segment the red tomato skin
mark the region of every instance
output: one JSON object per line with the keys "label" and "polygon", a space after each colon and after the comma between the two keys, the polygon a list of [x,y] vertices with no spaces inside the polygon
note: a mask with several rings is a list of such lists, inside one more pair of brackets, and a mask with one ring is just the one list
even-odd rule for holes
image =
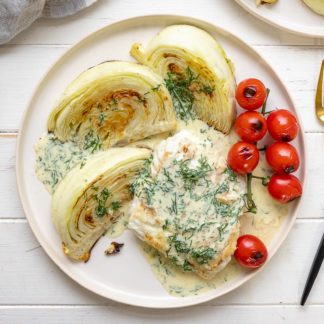
{"label": "red tomato skin", "polygon": [[263,242],[256,236],[247,234],[248,235],[243,235],[238,238],[237,243],[237,247],[234,253],[234,256],[238,262],[241,266],[254,269],[259,267],[263,265],[267,259],[268,255],[267,249]]}
{"label": "red tomato skin", "polygon": [[274,174],[270,179],[268,186],[268,191],[272,198],[282,203],[287,203],[301,196],[302,194],[302,186],[298,178],[292,175],[288,174]]}
{"label": "red tomato skin", "polygon": [[298,152],[291,144],[282,142],[276,142],[269,146],[266,150],[265,156],[268,163],[273,169],[276,173],[286,174],[294,172],[298,169],[300,164]]}
{"label": "red tomato skin", "polygon": [[244,141],[253,143],[258,141],[262,139],[265,135],[267,131],[267,124],[266,120],[260,113],[253,111],[248,111],[243,113],[237,118],[235,123],[234,128],[239,137]]}
{"label": "red tomato skin", "polygon": [[259,152],[255,145],[247,142],[238,142],[233,145],[229,151],[227,160],[228,164],[234,171],[238,173],[243,174],[251,173],[255,168],[258,164],[259,160]]}
{"label": "red tomato skin", "polygon": [[266,88],[263,83],[259,80],[254,78],[249,78],[251,79],[246,79],[240,82],[237,88],[236,93],[236,99],[238,103],[243,109],[248,110],[255,110],[261,107],[264,103],[266,99],[267,95]]}
{"label": "red tomato skin", "polygon": [[272,138],[278,141],[285,142],[289,142],[296,138],[298,134],[299,130],[299,125],[297,120],[295,116],[289,111],[285,109],[279,109],[269,114],[267,121],[268,130]]}

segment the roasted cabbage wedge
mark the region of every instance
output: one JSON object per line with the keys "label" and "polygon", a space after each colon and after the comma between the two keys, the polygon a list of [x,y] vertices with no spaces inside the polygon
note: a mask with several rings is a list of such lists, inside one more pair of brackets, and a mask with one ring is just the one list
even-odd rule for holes
{"label": "roasted cabbage wedge", "polygon": [[151,150],[136,148],[111,148],[106,151],[97,153],[88,158],[87,162],[83,165],[78,165],[68,173],[58,186],[53,196],[52,203],[52,217],[56,228],[61,237],[63,246],[64,253],[73,260],[87,261],[90,256],[90,251],[96,242],[107,230],[110,226],[113,220],[119,215],[118,210],[125,201],[130,200],[130,195],[129,186],[132,182],[137,174],[151,154]]}
{"label": "roasted cabbage wedge", "polygon": [[178,118],[185,119],[194,115],[224,133],[229,133],[235,117],[235,94],[236,84],[234,76],[232,63],[227,57],[223,49],[217,41],[205,31],[190,25],[172,25],[159,32],[144,48],[140,43],[136,43],[132,46],[130,54],[141,63],[150,67],[165,79],[166,85],[171,94]]}
{"label": "roasted cabbage wedge", "polygon": [[163,84],[161,77],[145,66],[130,62],[112,61],[100,64],[87,70],[80,75],[67,87],[57,105],[51,113],[48,122],[48,131],[53,132],[58,139],[62,141],[72,140],[85,149],[91,147],[104,149],[116,144],[126,144],[155,134],[169,131],[175,128],[176,122],[172,101],[169,92]]}

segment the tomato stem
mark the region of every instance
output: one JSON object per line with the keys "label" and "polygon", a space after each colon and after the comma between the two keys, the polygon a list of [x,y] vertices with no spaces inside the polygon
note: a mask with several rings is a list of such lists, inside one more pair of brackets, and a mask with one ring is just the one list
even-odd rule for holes
{"label": "tomato stem", "polygon": [[267,147],[268,146],[265,146],[261,148],[258,148],[259,151],[266,151]]}
{"label": "tomato stem", "polygon": [[263,113],[263,115],[267,115],[277,110],[278,109],[272,109],[274,110],[267,111]]}
{"label": "tomato stem", "polygon": [[253,199],[252,190],[252,177],[253,179],[252,173],[248,173],[247,176],[247,189],[246,200],[246,204],[248,211],[248,212],[255,213],[257,212],[257,207]]}
{"label": "tomato stem", "polygon": [[269,176],[265,177],[256,176],[251,174],[252,178],[262,180],[262,184],[265,186],[267,186],[270,180],[270,177]]}
{"label": "tomato stem", "polygon": [[265,101],[262,107],[261,113],[263,116],[266,112],[266,108],[267,102],[269,96],[270,90],[268,87],[266,90],[267,95],[266,96]]}

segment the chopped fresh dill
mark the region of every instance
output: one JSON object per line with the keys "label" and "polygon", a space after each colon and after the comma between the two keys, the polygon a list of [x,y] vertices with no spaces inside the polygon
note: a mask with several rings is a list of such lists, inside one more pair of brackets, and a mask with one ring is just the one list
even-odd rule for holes
{"label": "chopped fresh dill", "polygon": [[237,180],[237,176],[233,170],[228,166],[225,170],[224,173],[225,173],[229,176],[229,180],[231,181],[235,181]]}
{"label": "chopped fresh dill", "polygon": [[166,168],[163,168],[163,173],[166,178],[167,182],[173,186],[175,185],[175,183],[173,179],[171,178],[170,173]]}
{"label": "chopped fresh dill", "polygon": [[241,211],[241,205],[237,206],[236,205],[232,205],[220,202],[218,199],[215,199],[212,201],[215,212],[216,213],[222,217],[227,217],[236,220],[239,215],[240,215]]}
{"label": "chopped fresh dill", "polygon": [[99,126],[101,126],[103,123],[106,117],[107,116],[103,113],[100,113],[98,118],[99,122]]}
{"label": "chopped fresh dill", "polygon": [[229,186],[228,181],[224,181],[216,188],[215,193],[216,194],[220,194],[226,192],[230,191],[229,190]]}
{"label": "chopped fresh dill", "polygon": [[175,193],[175,198],[173,199],[171,199],[171,203],[172,201],[171,207],[168,207],[169,210],[171,214],[178,215],[177,197]]}
{"label": "chopped fresh dill", "polygon": [[195,294],[193,295],[197,295],[199,291],[203,289],[205,287],[202,285],[196,285],[193,289],[189,290],[189,292]]}
{"label": "chopped fresh dill", "polygon": [[114,97],[113,96],[111,103],[111,104],[116,105],[118,104],[118,100]]}
{"label": "chopped fresh dill", "polygon": [[192,190],[193,186],[201,179],[204,179],[208,173],[208,172],[212,171],[212,169],[208,162],[206,157],[201,156],[198,161],[198,166],[195,168],[190,168],[188,164],[189,164],[191,160],[185,160],[180,162],[179,167],[179,172],[184,181],[185,189],[188,190]]}
{"label": "chopped fresh dill", "polygon": [[145,199],[148,205],[152,205],[153,197],[155,193],[156,185],[155,181],[153,180],[150,174],[150,170],[152,159],[152,155],[150,158],[145,161],[143,169],[139,172],[138,176],[135,178],[134,182],[130,185],[129,189],[131,194]]}
{"label": "chopped fresh dill", "polygon": [[182,265],[182,267],[183,271],[188,272],[193,271],[192,265],[191,265],[186,259]]}
{"label": "chopped fresh dill", "polygon": [[216,251],[213,249],[209,247],[204,247],[197,249],[193,249],[190,254],[190,255],[197,263],[201,264],[205,264],[207,263],[215,257]]}
{"label": "chopped fresh dill", "polygon": [[225,232],[225,230],[228,226],[228,223],[225,223],[221,224],[218,228],[218,229],[220,240],[224,239],[223,238],[223,236]]}
{"label": "chopped fresh dill", "polygon": [[59,180],[59,178],[58,174],[56,170],[52,170],[50,171],[52,182],[52,186],[55,187]]}
{"label": "chopped fresh dill", "polygon": [[151,91],[156,92],[157,90],[158,92],[161,86],[161,84],[159,84],[156,86],[151,88]]}
{"label": "chopped fresh dill", "polygon": [[196,228],[197,232],[198,232],[202,231],[204,228],[208,228],[211,224],[212,225],[216,224],[216,222],[208,222],[206,223],[201,224],[197,229]]}
{"label": "chopped fresh dill", "polygon": [[213,93],[215,89],[215,87],[212,87],[208,85],[202,85],[201,89],[200,90],[204,93],[209,95]]}
{"label": "chopped fresh dill", "polygon": [[200,133],[203,134],[207,132],[208,131],[207,127],[206,129],[200,129]]}
{"label": "chopped fresh dill", "polygon": [[82,169],[85,165],[87,161],[87,159],[86,159],[82,160],[82,161],[80,165],[80,169]]}
{"label": "chopped fresh dill", "polygon": [[174,198],[171,198],[171,205],[172,206],[168,207],[169,212],[174,215],[177,215],[184,211],[185,207],[185,205],[184,201],[182,197],[184,195],[178,195],[175,191],[174,196]]}
{"label": "chopped fresh dill", "polygon": [[150,92],[158,92],[160,90],[161,84],[159,84],[156,86],[151,88],[149,92],[148,90],[145,94],[144,92],[144,96],[148,95]]}
{"label": "chopped fresh dill", "polygon": [[92,154],[93,153],[96,151],[100,150],[102,145],[101,141],[98,135],[96,133],[95,135],[92,129],[86,136],[85,135],[83,149],[86,150],[90,150]]}
{"label": "chopped fresh dill", "polygon": [[182,120],[187,121],[195,118],[196,115],[193,109],[193,106],[195,99],[193,92],[190,88],[197,80],[199,76],[194,76],[194,75],[189,66],[186,70],[185,74],[182,75],[169,72],[165,80],[165,84],[171,95],[176,113],[177,117]]}
{"label": "chopped fresh dill", "polygon": [[[94,198],[97,202],[97,205],[95,209],[95,212],[98,218],[99,216],[100,218],[106,215],[108,211],[108,208],[105,206],[108,198],[109,198],[110,194],[109,190],[106,188],[104,188],[101,192],[95,195],[94,194]],[[95,190],[94,188],[96,187],[93,187],[94,191]]]}
{"label": "chopped fresh dill", "polygon": [[181,286],[174,285],[170,285],[169,290],[170,288],[170,292],[172,292],[179,295],[179,294],[183,293],[183,287]]}
{"label": "chopped fresh dill", "polygon": [[[144,98],[138,98],[134,101],[138,101],[136,102],[144,104],[146,103],[146,99]],[[145,93],[144,96],[146,95]]]}
{"label": "chopped fresh dill", "polygon": [[169,244],[177,251],[175,252],[182,253],[189,253],[191,249],[190,246],[188,246],[187,242],[178,238],[177,234],[175,234],[173,235],[168,237]]}
{"label": "chopped fresh dill", "polygon": [[115,211],[121,208],[121,203],[118,201],[113,201],[111,204],[112,210]]}
{"label": "chopped fresh dill", "polygon": [[166,219],[164,225],[163,224],[162,228],[164,231],[168,229],[169,224],[170,224],[168,219]]}

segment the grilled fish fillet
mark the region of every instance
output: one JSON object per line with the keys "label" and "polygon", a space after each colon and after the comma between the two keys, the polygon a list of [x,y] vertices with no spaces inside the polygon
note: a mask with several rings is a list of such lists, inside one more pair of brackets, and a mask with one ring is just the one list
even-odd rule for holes
{"label": "grilled fish fillet", "polygon": [[183,130],[175,135],[161,142],[156,148],[151,159],[135,181],[132,186],[134,197],[130,210],[129,228],[134,231],[139,238],[156,249],[173,263],[186,271],[192,271],[204,279],[212,279],[216,273],[226,266],[235,250],[237,240],[239,233],[239,218],[242,213],[244,202],[245,185],[243,180],[235,175],[227,166],[226,162],[227,150],[225,136],[219,133],[216,139],[203,138],[188,130]]}

